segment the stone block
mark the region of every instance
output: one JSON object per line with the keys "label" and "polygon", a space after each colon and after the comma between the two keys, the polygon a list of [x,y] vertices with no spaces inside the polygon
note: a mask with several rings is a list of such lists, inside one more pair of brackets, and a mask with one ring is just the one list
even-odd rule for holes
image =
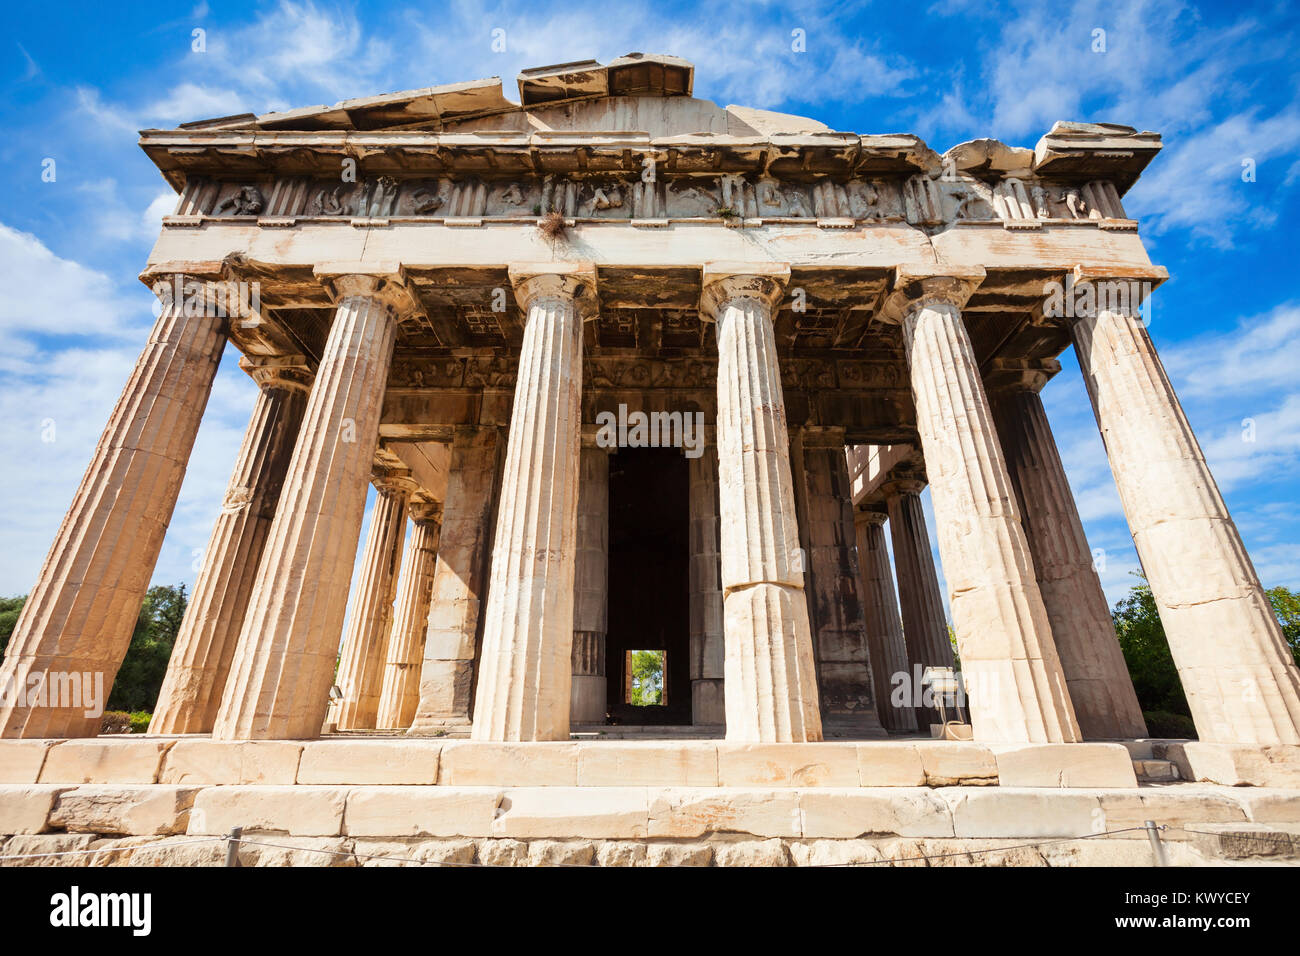
{"label": "stone block", "polygon": [[1240,802],[1247,814],[1247,819],[1255,822],[1268,823],[1300,823],[1300,790],[1238,788],[1231,791],[1231,796]]}
{"label": "stone block", "polygon": [[1093,743],[1071,743],[1067,744],[991,745],[1000,785],[1007,787],[1137,788],[1137,781],[1131,755],[1121,744]]}
{"label": "stone block", "polygon": [[1051,838],[1087,836],[1105,829],[1105,819],[1097,795],[1086,792],[999,787],[984,789],[946,789],[938,792],[951,807],[955,837],[982,838]]}
{"label": "stone block", "polygon": [[719,785],[725,787],[853,787],[859,784],[859,759],[856,744],[823,742],[810,743],[744,744],[728,744],[722,741],[718,745],[718,769]]}
{"label": "stone block", "polygon": [[1246,809],[1233,793],[1202,787],[1174,787],[1151,790],[1140,790],[1129,793],[1104,792],[1097,794],[1105,817],[1105,830],[1110,831],[1134,828],[1123,837],[1145,840],[1149,838],[1142,825],[1148,820],[1169,828],[1161,833],[1161,840],[1183,840],[1189,838],[1182,828],[1186,826],[1195,828],[1197,824],[1215,822],[1245,822],[1248,818]]}
{"label": "stone block", "polygon": [[722,867],[786,867],[790,865],[790,857],[784,843],[779,838],[762,841],[743,841],[719,843],[715,846],[714,855],[716,865]]}
{"label": "stone block", "polygon": [[41,784],[0,784],[0,835],[35,834],[44,832],[50,825],[48,821],[51,810],[60,793],[69,788],[64,786]]}
{"label": "stone block", "polygon": [[415,849],[414,857],[430,864],[441,864],[451,866],[467,866],[475,863],[476,847],[471,840],[441,840],[420,843]]}
{"label": "stone block", "polygon": [[716,833],[741,833],[764,837],[797,837],[802,835],[802,818],[798,791],[783,789],[668,789],[651,791],[649,809],[649,835],[653,837],[696,838]]}
{"label": "stone block", "polygon": [[122,783],[150,784],[157,783],[165,754],[177,741],[152,738],[111,740],[90,738],[61,741],[50,749],[41,772],[41,782],[56,783]]}
{"label": "stone block", "polygon": [[483,866],[496,867],[517,867],[528,866],[528,843],[511,839],[484,839],[477,844],[479,861]]}
{"label": "stone block", "polygon": [[56,741],[33,739],[29,740],[0,740],[0,784],[29,784],[37,782],[48,751]]}
{"label": "stone block", "polygon": [[647,857],[647,847],[645,843],[630,841],[602,841],[596,845],[595,850],[596,862],[603,867],[627,867],[644,865]]}
{"label": "stone block", "polygon": [[587,788],[536,787],[506,790],[503,795],[491,830],[495,836],[530,839],[537,838],[628,839],[646,837],[648,830],[648,796],[646,788]]}
{"label": "stone block", "polygon": [[987,746],[975,743],[927,741],[916,745],[921,757],[927,785],[932,787],[998,785],[997,765],[994,756]]}
{"label": "stone block", "polygon": [[579,748],[577,781],[579,786],[668,786],[713,787],[719,783],[717,747],[712,741],[659,742],[655,741],[610,741],[584,744]]}
{"label": "stone block", "polygon": [[386,836],[478,837],[493,835],[492,825],[502,794],[495,788],[460,788],[417,786],[368,786],[352,789],[347,796],[343,833],[354,836]]}
{"label": "stone block", "polygon": [[707,867],[712,864],[714,856],[713,847],[707,843],[679,844],[675,843],[647,844],[646,851],[645,865],[651,867]]}
{"label": "stone block", "polygon": [[926,785],[926,775],[919,749],[913,744],[875,742],[857,744],[859,782],[862,787],[916,787]]}
{"label": "stone block", "polygon": [[289,741],[242,741],[178,740],[167,753],[160,776],[160,783],[203,785],[291,785],[296,781],[303,744]]}
{"label": "stone block", "polygon": [[164,785],[110,785],[94,784],[67,790],[60,794],[50,814],[50,826],[73,832],[133,835],[171,835],[186,833],[190,811],[199,787]]}
{"label": "stone block", "polygon": [[529,844],[529,866],[576,866],[583,867],[593,865],[595,847],[590,841],[574,841],[538,840]]}
{"label": "stone block", "polygon": [[451,786],[499,786],[506,787],[577,786],[579,744],[561,742],[498,743],[482,741],[450,741],[442,746],[439,784]]}
{"label": "stone block", "polygon": [[950,837],[954,835],[953,819],[948,804],[934,792],[925,788],[905,788],[800,790],[798,798],[802,821],[801,836],[805,838],[857,838],[876,834],[916,837]]}
{"label": "stone block", "polygon": [[1186,780],[1217,783],[1229,786],[1300,788],[1300,746],[1289,745],[1269,746],[1219,744],[1189,741],[1181,744],[1170,744],[1166,751],[1167,759],[1173,760]]}
{"label": "stone block", "polygon": [[241,826],[247,831],[268,831],[300,836],[336,836],[341,834],[343,815],[348,788],[342,787],[287,786],[232,786],[205,788],[199,792],[191,809],[188,833],[196,835],[220,835],[228,833],[232,827]]}
{"label": "stone block", "polygon": [[441,743],[423,740],[330,740],[307,743],[304,747],[296,779],[299,784],[355,784],[428,785],[437,783]]}

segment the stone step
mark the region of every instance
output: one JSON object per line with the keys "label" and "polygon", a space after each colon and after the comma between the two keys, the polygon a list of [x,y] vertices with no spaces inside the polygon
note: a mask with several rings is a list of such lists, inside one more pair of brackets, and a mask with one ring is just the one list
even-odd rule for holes
{"label": "stone step", "polygon": [[1264,862],[1300,862],[1300,823],[1210,823],[1206,824],[1187,824],[1183,831],[1192,837],[1193,845],[1206,856],[1230,861],[1245,860]]}
{"label": "stone step", "polygon": [[1139,783],[1173,783],[1182,779],[1177,766],[1174,762],[1166,759],[1145,758],[1133,760],[1134,769]]}

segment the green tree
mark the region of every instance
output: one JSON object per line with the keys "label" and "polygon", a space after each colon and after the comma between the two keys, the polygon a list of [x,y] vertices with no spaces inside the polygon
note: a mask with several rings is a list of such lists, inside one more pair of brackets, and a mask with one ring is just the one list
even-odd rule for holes
{"label": "green tree", "polygon": [[1300,595],[1282,586],[1271,588],[1266,593],[1268,598],[1281,627],[1283,634],[1289,645],[1292,655],[1298,666],[1300,666]]}
{"label": "green tree", "polygon": [[123,711],[153,711],[188,600],[185,584],[174,586],[154,586],[146,593],[127,653],[119,670],[108,700],[108,709]]}
{"label": "green tree", "polygon": [[638,706],[659,705],[663,703],[664,651],[633,651],[632,656],[632,673],[631,704]]}
{"label": "green tree", "polygon": [[24,595],[10,598],[0,598],[0,659],[2,659],[15,626],[19,613],[28,596]]}
{"label": "green tree", "polygon": [[1112,618],[1120,645],[1142,710],[1167,712],[1190,717],[1190,711],[1174,664],[1152,592],[1143,575],[1134,571],[1134,576],[1141,579],[1141,583],[1133,586],[1128,596],[1119,600],[1112,611]]}

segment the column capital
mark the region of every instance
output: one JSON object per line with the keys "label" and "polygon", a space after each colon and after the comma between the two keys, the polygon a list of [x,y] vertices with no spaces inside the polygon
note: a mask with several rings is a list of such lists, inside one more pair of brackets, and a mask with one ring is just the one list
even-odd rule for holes
{"label": "column capital", "polygon": [[989,370],[984,379],[986,391],[990,393],[1027,391],[1038,392],[1056,374],[1061,370],[1060,363],[1053,359],[1041,359],[1037,360],[1021,359],[995,358],[990,363]]}
{"label": "column capital", "polygon": [[381,469],[374,472],[371,482],[378,491],[393,494],[411,494],[418,490],[419,486],[411,476],[409,471],[401,469]]}
{"label": "column capital", "polygon": [[876,525],[883,525],[888,519],[888,515],[886,511],[878,510],[874,508],[862,509],[854,509],[853,513],[855,525],[863,524]]}
{"label": "column capital", "polygon": [[774,310],[784,296],[785,287],[791,276],[789,263],[765,262],[706,262],[703,267],[700,311],[702,319],[716,321],[719,314],[728,301],[740,298],[752,298],[762,301],[769,310]]}
{"label": "column capital", "polygon": [[336,304],[349,297],[362,297],[377,300],[387,307],[395,319],[402,319],[412,314],[422,314],[424,310],[418,294],[411,285],[401,264],[394,261],[358,262],[351,261],[322,262],[314,266],[313,273]]}
{"label": "column capital", "polygon": [[880,311],[881,320],[900,325],[916,309],[936,304],[947,304],[959,310],[963,308],[971,295],[985,279],[986,271],[981,266],[945,266],[938,264],[906,264],[896,267],[893,290]]}
{"label": "column capital", "polygon": [[532,302],[541,297],[558,297],[573,300],[579,316],[584,322],[596,319],[599,313],[595,266],[592,262],[511,263],[507,269],[517,303],[526,313]]}
{"label": "column capital", "polygon": [[274,389],[283,389],[309,391],[315,374],[304,355],[286,355],[284,356],[241,356],[238,363],[240,368],[254,380],[260,388],[265,390]]}
{"label": "column capital", "polygon": [[408,513],[412,521],[418,524],[423,523],[441,524],[444,505],[440,502],[421,499],[411,501],[408,506]]}
{"label": "column capital", "polygon": [[1094,317],[1104,311],[1137,317],[1147,296],[1168,278],[1168,272],[1164,267],[1149,265],[1106,266],[1087,264],[1076,264],[1072,272],[1067,274],[1064,293],[1071,301],[1065,302],[1063,297],[1059,309],[1054,307],[1055,292],[1049,296],[1043,311],[1049,319],[1077,319]]}
{"label": "column capital", "polygon": [[927,486],[927,482],[918,478],[898,478],[883,483],[879,489],[879,493],[883,498],[887,499],[896,495],[911,494],[919,495]]}

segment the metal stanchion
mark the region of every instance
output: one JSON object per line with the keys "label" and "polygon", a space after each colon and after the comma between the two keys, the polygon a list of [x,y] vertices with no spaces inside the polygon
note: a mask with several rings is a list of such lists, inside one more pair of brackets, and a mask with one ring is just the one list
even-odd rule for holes
{"label": "metal stanchion", "polygon": [[243,827],[236,826],[232,828],[227,837],[227,843],[225,865],[227,867],[239,867],[238,852]]}
{"label": "metal stanchion", "polygon": [[1147,820],[1143,822],[1148,834],[1156,861],[1155,865],[1161,867],[1166,867],[1169,865],[1164,848],[1159,836],[1159,829],[1154,821]]}

